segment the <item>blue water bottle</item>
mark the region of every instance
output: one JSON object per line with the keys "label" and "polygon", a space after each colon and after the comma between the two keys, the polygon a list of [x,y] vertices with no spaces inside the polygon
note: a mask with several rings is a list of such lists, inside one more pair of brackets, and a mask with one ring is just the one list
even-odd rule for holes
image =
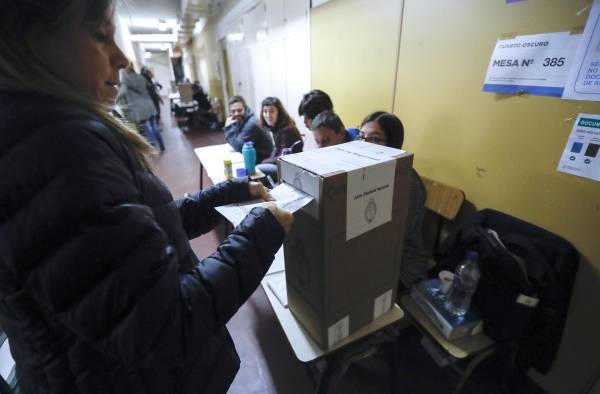
{"label": "blue water bottle", "polygon": [[242,154],[244,159],[244,165],[246,169],[248,174],[255,174],[256,156],[256,151],[254,147],[253,142],[249,141],[244,143],[242,150]]}

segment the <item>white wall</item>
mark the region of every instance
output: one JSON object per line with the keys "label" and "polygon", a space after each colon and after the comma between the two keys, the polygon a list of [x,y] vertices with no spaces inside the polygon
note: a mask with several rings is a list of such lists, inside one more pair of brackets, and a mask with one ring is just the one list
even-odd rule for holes
{"label": "white wall", "polygon": [[161,96],[167,96],[170,91],[170,81],[175,79],[172,70],[168,52],[164,51],[165,52],[154,52],[151,58],[146,59],[146,67],[150,68],[153,72],[156,80],[163,86],[163,89],[159,91]]}
{"label": "white wall", "polygon": [[217,39],[225,38],[234,92],[243,96],[254,111],[259,111],[261,101],[268,96],[275,96],[280,98],[289,113],[296,121],[301,131],[305,128],[297,113],[297,109],[303,94],[310,90],[310,27],[309,16],[310,4],[309,0],[261,0],[251,1],[239,0],[240,7],[233,7],[231,12],[222,18],[217,29]]}
{"label": "white wall", "polygon": [[184,72],[184,77],[185,79],[189,79],[190,82],[194,82],[197,78],[194,65],[194,59],[193,54],[187,51],[184,51],[182,57],[182,64]]}

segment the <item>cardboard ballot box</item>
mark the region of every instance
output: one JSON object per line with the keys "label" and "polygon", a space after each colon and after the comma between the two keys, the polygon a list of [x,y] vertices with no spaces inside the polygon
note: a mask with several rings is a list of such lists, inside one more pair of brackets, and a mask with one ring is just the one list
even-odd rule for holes
{"label": "cardboard ballot box", "polygon": [[389,310],[395,302],[402,249],[404,226],[408,203],[409,182],[413,155],[404,151],[359,141],[283,156],[278,162],[280,179],[314,197],[314,201],[295,214],[295,222],[284,243],[288,302],[290,310],[320,346],[327,349]]}

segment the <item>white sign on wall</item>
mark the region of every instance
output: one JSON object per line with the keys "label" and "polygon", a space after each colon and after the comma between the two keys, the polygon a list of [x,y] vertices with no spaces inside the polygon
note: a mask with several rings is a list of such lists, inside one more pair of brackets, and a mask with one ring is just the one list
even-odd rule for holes
{"label": "white sign on wall", "polygon": [[574,58],[580,35],[573,35],[567,32],[551,33],[519,36],[510,39],[498,40],[488,66],[486,78],[484,84],[483,91],[507,94],[527,93],[537,95],[561,97],[566,81],[570,66]]}
{"label": "white sign on wall", "polygon": [[579,114],[576,120],[560,160],[557,170],[563,172],[578,176],[600,181],[600,116],[591,114]]}
{"label": "white sign on wall", "polygon": [[575,57],[567,80],[562,98],[566,99],[587,100],[600,101],[600,1],[595,0],[589,15],[581,41]]}

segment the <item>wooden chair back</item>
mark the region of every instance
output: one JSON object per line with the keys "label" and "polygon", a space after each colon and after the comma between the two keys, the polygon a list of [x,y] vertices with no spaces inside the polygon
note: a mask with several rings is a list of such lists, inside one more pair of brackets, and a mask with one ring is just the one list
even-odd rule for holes
{"label": "wooden chair back", "polygon": [[427,195],[425,203],[425,207],[437,214],[448,220],[451,220],[455,218],[465,199],[465,195],[463,191],[459,189],[431,179],[421,176]]}

